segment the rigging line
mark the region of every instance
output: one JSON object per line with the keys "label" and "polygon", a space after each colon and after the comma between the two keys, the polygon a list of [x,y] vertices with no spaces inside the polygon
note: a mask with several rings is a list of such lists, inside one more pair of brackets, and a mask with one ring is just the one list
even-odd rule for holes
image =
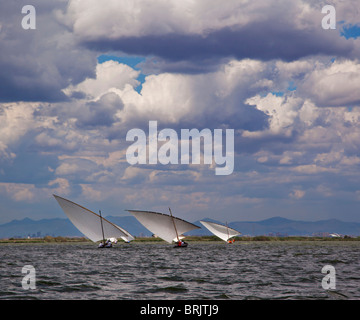
{"label": "rigging line", "polygon": [[103,238],[103,242],[105,246],[105,239],[104,235],[103,224],[102,219],[101,210],[99,210],[101,225]]}

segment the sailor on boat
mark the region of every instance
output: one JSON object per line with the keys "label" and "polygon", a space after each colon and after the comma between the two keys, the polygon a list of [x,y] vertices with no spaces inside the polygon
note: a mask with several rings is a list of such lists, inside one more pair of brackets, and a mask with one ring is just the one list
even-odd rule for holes
{"label": "sailor on boat", "polygon": [[184,241],[182,241],[181,239],[177,242],[176,247],[187,247],[187,243]]}
{"label": "sailor on boat", "polygon": [[102,242],[99,244],[99,248],[111,248],[112,246],[112,241],[111,243],[110,239],[107,239],[104,245],[104,242]]}

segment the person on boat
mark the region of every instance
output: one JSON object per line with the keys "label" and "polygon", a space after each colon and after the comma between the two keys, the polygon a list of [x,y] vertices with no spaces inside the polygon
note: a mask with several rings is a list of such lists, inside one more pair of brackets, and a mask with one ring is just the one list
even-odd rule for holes
{"label": "person on boat", "polygon": [[110,240],[108,238],[105,242],[101,242],[99,245],[99,248],[108,248],[112,247],[112,244]]}
{"label": "person on boat", "polygon": [[185,242],[181,240],[180,239],[177,243],[178,248],[179,247],[181,247],[185,246]]}

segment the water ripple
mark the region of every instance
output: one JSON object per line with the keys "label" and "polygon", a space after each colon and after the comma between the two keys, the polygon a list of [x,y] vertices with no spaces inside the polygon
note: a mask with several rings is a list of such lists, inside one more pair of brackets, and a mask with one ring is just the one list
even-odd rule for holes
{"label": "water ripple", "polygon": [[[162,243],[141,244],[137,243],[121,244],[111,250],[98,250],[94,244],[44,244],[22,245],[3,245],[0,249],[0,275],[2,282],[0,290],[0,299],[192,299],[242,299],[246,300],[269,299],[360,299],[360,267],[358,263],[358,254],[360,243],[309,243],[295,242],[273,243],[237,243],[230,246],[216,241],[216,243],[190,243],[189,247],[182,250],[175,250],[169,245]],[[322,267],[329,264],[336,268],[336,290],[324,290],[320,284],[324,276],[321,272]],[[24,276],[21,272],[23,265],[34,265],[36,272],[36,290],[26,290],[22,288],[21,281]]]}

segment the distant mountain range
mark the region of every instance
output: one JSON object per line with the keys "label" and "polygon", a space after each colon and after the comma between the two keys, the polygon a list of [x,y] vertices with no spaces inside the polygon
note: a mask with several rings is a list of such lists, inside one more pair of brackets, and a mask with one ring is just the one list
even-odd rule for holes
{"label": "distant mountain range", "polygon": [[[248,235],[252,236],[259,235],[290,236],[301,236],[324,235],[331,233],[337,233],[343,235],[360,236],[360,223],[346,222],[334,219],[324,220],[312,222],[291,220],[279,217],[274,217],[260,221],[242,221],[228,223],[229,227],[236,229],[244,235]],[[0,238],[5,238],[18,237],[22,238],[27,237],[43,237],[47,235],[54,236],[74,237],[83,236],[71,222],[65,218],[61,218],[34,220],[26,218],[22,220],[16,220],[0,225]],[[151,236],[151,232],[145,228],[132,216],[117,217],[107,216],[108,220],[122,227],[135,236]],[[186,233],[189,235],[210,235],[211,233],[196,220],[195,224],[202,228]],[[211,219],[204,219],[202,220],[217,222]]]}

